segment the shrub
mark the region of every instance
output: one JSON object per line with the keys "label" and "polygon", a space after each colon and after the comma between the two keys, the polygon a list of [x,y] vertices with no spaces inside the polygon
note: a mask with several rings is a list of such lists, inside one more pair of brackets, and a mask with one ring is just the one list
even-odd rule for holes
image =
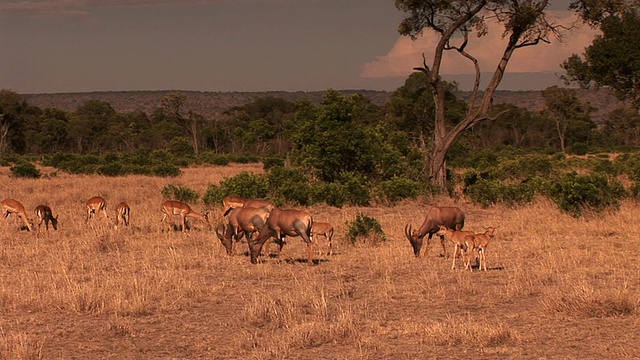
{"label": "shrub", "polygon": [[379,201],[386,203],[393,204],[401,200],[409,198],[413,199],[417,197],[423,188],[422,184],[416,181],[402,177],[395,177],[386,181],[382,181],[376,188],[376,196]]}
{"label": "shrub", "polygon": [[229,158],[227,155],[223,154],[218,154],[208,151],[210,152],[205,152],[200,154],[197,159],[197,162],[202,163],[217,165],[228,165],[229,163]]}
{"label": "shrub", "polygon": [[348,198],[346,192],[346,188],[342,184],[336,183],[331,183],[323,182],[319,181],[311,185],[311,203],[319,203],[323,202],[328,205],[340,208],[347,204]]}
{"label": "shrub", "polygon": [[187,203],[194,203],[198,201],[199,196],[197,192],[193,190],[186,187],[171,185],[173,184],[168,184],[163,188],[161,192],[164,199],[171,200],[176,200]]}
{"label": "shrub", "polygon": [[274,156],[270,156],[268,157],[264,157],[262,160],[264,169],[267,170],[271,169],[275,167],[284,167],[285,162],[283,158]]}
{"label": "shrub", "polygon": [[611,207],[618,208],[619,202],[626,194],[624,188],[620,182],[614,179],[610,178],[605,174],[596,172],[581,176],[574,172],[572,173],[564,174],[551,186],[550,193],[550,197],[559,208],[568,213],[576,217],[582,216],[584,210],[591,210],[597,212],[601,212]]}
{"label": "shrub", "polygon": [[115,177],[116,176],[121,176],[126,174],[123,167],[120,163],[116,162],[113,162],[102,165],[100,165],[97,169],[97,173],[102,175]]}
{"label": "shrub", "polygon": [[193,157],[195,154],[194,148],[188,138],[182,137],[175,137],[168,143],[168,148],[169,152],[175,156],[180,157]]}
{"label": "shrub", "polygon": [[289,202],[293,202],[300,205],[309,205],[311,197],[310,194],[310,187],[305,176],[300,170],[294,169],[288,169],[278,166],[271,169],[267,176],[271,191],[284,199]]}
{"label": "shrub", "polygon": [[16,165],[12,166],[10,169],[12,176],[20,178],[40,178],[41,174],[39,170],[31,163],[24,160],[19,160]]}
{"label": "shrub", "polygon": [[352,222],[347,221],[347,236],[351,241],[354,244],[360,241],[375,244],[386,240],[386,236],[380,224],[377,219],[368,216],[361,213],[358,213]]}
{"label": "shrub", "polygon": [[152,175],[164,177],[173,177],[181,175],[182,172],[179,167],[176,166],[171,164],[160,164],[152,167],[151,170]]}
{"label": "shrub", "polygon": [[259,198],[257,199],[267,198],[269,191],[269,183],[266,175],[258,174],[254,174],[244,171],[231,178],[225,178],[218,186],[211,184],[205,193],[203,200],[205,204],[209,205],[221,203],[224,197],[230,195],[237,195],[246,198]]}

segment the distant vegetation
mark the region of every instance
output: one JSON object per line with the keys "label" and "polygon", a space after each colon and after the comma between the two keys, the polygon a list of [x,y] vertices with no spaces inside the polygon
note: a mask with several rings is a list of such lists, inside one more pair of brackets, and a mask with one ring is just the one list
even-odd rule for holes
{"label": "distant vegetation", "polygon": [[[321,93],[275,93],[265,97],[244,93],[216,94],[210,98],[225,98],[227,102],[206,105],[206,93],[180,92],[101,93],[37,95],[23,96],[9,90],[0,91],[3,136],[0,140],[0,165],[11,167],[12,177],[36,178],[42,175],[34,164],[49,166],[68,173],[119,176],[134,174],[173,177],[181,174],[181,168],[196,165],[263,162],[266,174],[241,175],[210,186],[205,194],[196,194],[171,186],[162,190],[165,197],[197,199],[201,196],[206,205],[217,203],[227,194],[267,198],[279,204],[307,205],[325,203],[332,206],[382,204],[390,205],[443,190],[456,197],[464,197],[484,206],[501,203],[513,206],[529,203],[537,196],[548,196],[562,209],[574,215],[616,207],[621,198],[638,195],[640,166],[636,152],[640,139],[640,116],[614,100],[607,103],[621,105],[611,110],[605,120],[594,121],[597,108],[584,100],[584,91],[553,88],[537,93],[527,93],[527,109],[515,103],[501,104],[497,100],[494,111],[503,113],[494,121],[482,123],[463,135],[448,153],[449,184],[447,189],[436,189],[426,177],[424,168],[433,135],[433,102],[430,90],[422,85],[421,73],[415,73],[395,92],[340,92],[331,90]],[[451,91],[447,106],[450,127],[467,111],[464,101]],[[118,111],[104,96],[119,104],[133,101],[126,111]],[[51,101],[44,108],[31,104],[30,100],[42,104],[44,99]],[[626,154],[609,158],[611,152]],[[68,108],[82,99],[72,110]]]}

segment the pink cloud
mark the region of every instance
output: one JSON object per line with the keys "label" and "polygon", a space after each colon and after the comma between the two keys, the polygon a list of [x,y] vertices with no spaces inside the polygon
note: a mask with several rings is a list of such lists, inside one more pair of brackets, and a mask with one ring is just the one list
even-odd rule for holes
{"label": "pink cloud", "polygon": [[[553,38],[551,44],[542,43],[533,46],[517,49],[507,67],[507,72],[515,73],[548,72],[561,71],[559,64],[574,53],[581,54],[599,32],[586,26],[581,26],[566,34],[562,41]],[[367,78],[405,77],[413,72],[413,68],[422,64],[422,53],[425,53],[427,64],[431,66],[432,54],[428,52],[434,48],[438,40],[438,36],[433,32],[426,32],[423,36],[414,41],[407,37],[401,36],[386,55],[378,57],[362,66],[360,77]],[[490,26],[490,32],[485,36],[479,39],[472,34],[466,51],[476,57],[483,72],[493,72],[502,54],[506,40],[501,37],[502,31],[494,24]],[[454,51],[446,51],[443,60],[441,74],[470,74],[475,71],[471,62]],[[577,19],[574,13],[567,11],[549,13],[555,20],[557,24],[573,24]]]}

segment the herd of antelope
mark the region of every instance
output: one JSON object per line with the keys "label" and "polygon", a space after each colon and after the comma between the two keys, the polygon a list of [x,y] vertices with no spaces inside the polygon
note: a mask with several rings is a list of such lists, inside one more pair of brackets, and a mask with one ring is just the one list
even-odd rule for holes
{"label": "herd of antelope", "polygon": [[[233,254],[233,242],[239,242],[243,237],[247,240],[251,264],[256,264],[263,247],[267,241],[273,238],[281,252],[285,236],[301,237],[308,247],[308,264],[313,264],[313,236],[324,236],[328,244],[327,256],[333,254],[332,238],[335,230],[329,222],[314,222],[312,217],[307,211],[294,209],[279,209],[272,202],[256,199],[247,199],[237,196],[228,196],[223,199],[223,216],[226,220],[215,228],[215,232],[228,254]],[[440,236],[444,256],[447,257],[445,242],[453,243],[454,248],[452,269],[456,269],[456,258],[462,257],[465,269],[472,270],[471,261],[473,254],[477,254],[478,268],[487,271],[486,249],[490,241],[495,235],[497,227],[486,227],[482,234],[464,230],[465,213],[457,207],[444,207],[434,206],[429,209],[421,227],[412,231],[412,225],[406,224],[404,232],[412,247],[415,256],[419,258],[425,236],[427,239],[426,253],[433,235]],[[162,203],[161,208],[163,215],[161,220],[169,231],[174,228],[171,219],[176,215],[180,215],[180,224],[177,228],[184,232],[188,229],[187,218],[195,218],[211,226],[209,212],[199,213],[183,202],[169,200]],[[21,220],[23,224],[22,228],[30,231],[34,231],[34,223],[28,218],[24,205],[15,199],[5,199],[1,203],[3,217],[6,218],[15,213],[16,221]],[[46,205],[37,205],[35,211],[39,232],[43,221],[48,234],[50,222],[55,231],[58,227],[58,216],[53,216],[51,208]],[[100,212],[108,219],[106,199],[97,196],[89,199],[86,204],[86,223]],[[130,221],[130,208],[126,202],[120,202],[116,207],[115,227],[121,224],[128,226]]]}

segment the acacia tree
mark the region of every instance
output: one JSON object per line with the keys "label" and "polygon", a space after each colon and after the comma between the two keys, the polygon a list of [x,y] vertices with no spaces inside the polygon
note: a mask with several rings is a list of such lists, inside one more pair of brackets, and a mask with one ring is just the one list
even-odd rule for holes
{"label": "acacia tree", "polygon": [[636,109],[640,111],[640,49],[638,45],[640,41],[640,16],[638,12],[638,2],[620,1],[613,2],[603,1],[581,1],[574,5],[580,11],[584,21],[595,27],[599,27],[602,31],[602,35],[597,37],[590,46],[585,49],[584,59],[574,54],[560,65],[566,70],[567,75],[563,77],[567,83],[574,82],[585,88],[609,87],[615,90],[617,96],[621,99],[630,99],[632,104]]}
{"label": "acacia tree", "polygon": [[542,91],[542,95],[545,102],[546,112],[555,123],[560,146],[562,152],[566,154],[567,135],[570,130],[575,130],[578,128],[585,128],[589,131],[594,125],[590,118],[590,113],[596,110],[590,106],[579,101],[573,89],[560,88],[556,86],[552,86]]}
{"label": "acacia tree", "polygon": [[[558,31],[559,27],[549,22],[546,17],[547,0],[503,0],[497,1],[471,0],[444,1],[440,0],[396,0],[395,6],[408,15],[400,24],[398,30],[401,35],[409,36],[414,40],[426,30],[433,30],[440,39],[432,51],[433,55],[430,66],[423,54],[423,66],[414,69],[426,73],[427,82],[433,89],[435,108],[434,145],[427,165],[429,179],[444,190],[446,183],[446,155],[449,149],[462,132],[485,120],[491,119],[491,108],[493,94],[503,78],[507,66],[515,50],[523,47],[536,45],[541,42],[549,43],[551,34],[560,35]],[[450,129],[446,128],[445,112],[446,82],[439,77],[445,51],[455,51],[469,60],[476,74],[474,86],[465,118]],[[490,81],[480,96],[480,67],[477,59],[465,49],[472,33],[482,36],[488,33],[487,18],[494,18],[504,29],[503,36],[508,39],[502,50],[502,55],[496,66]]]}

